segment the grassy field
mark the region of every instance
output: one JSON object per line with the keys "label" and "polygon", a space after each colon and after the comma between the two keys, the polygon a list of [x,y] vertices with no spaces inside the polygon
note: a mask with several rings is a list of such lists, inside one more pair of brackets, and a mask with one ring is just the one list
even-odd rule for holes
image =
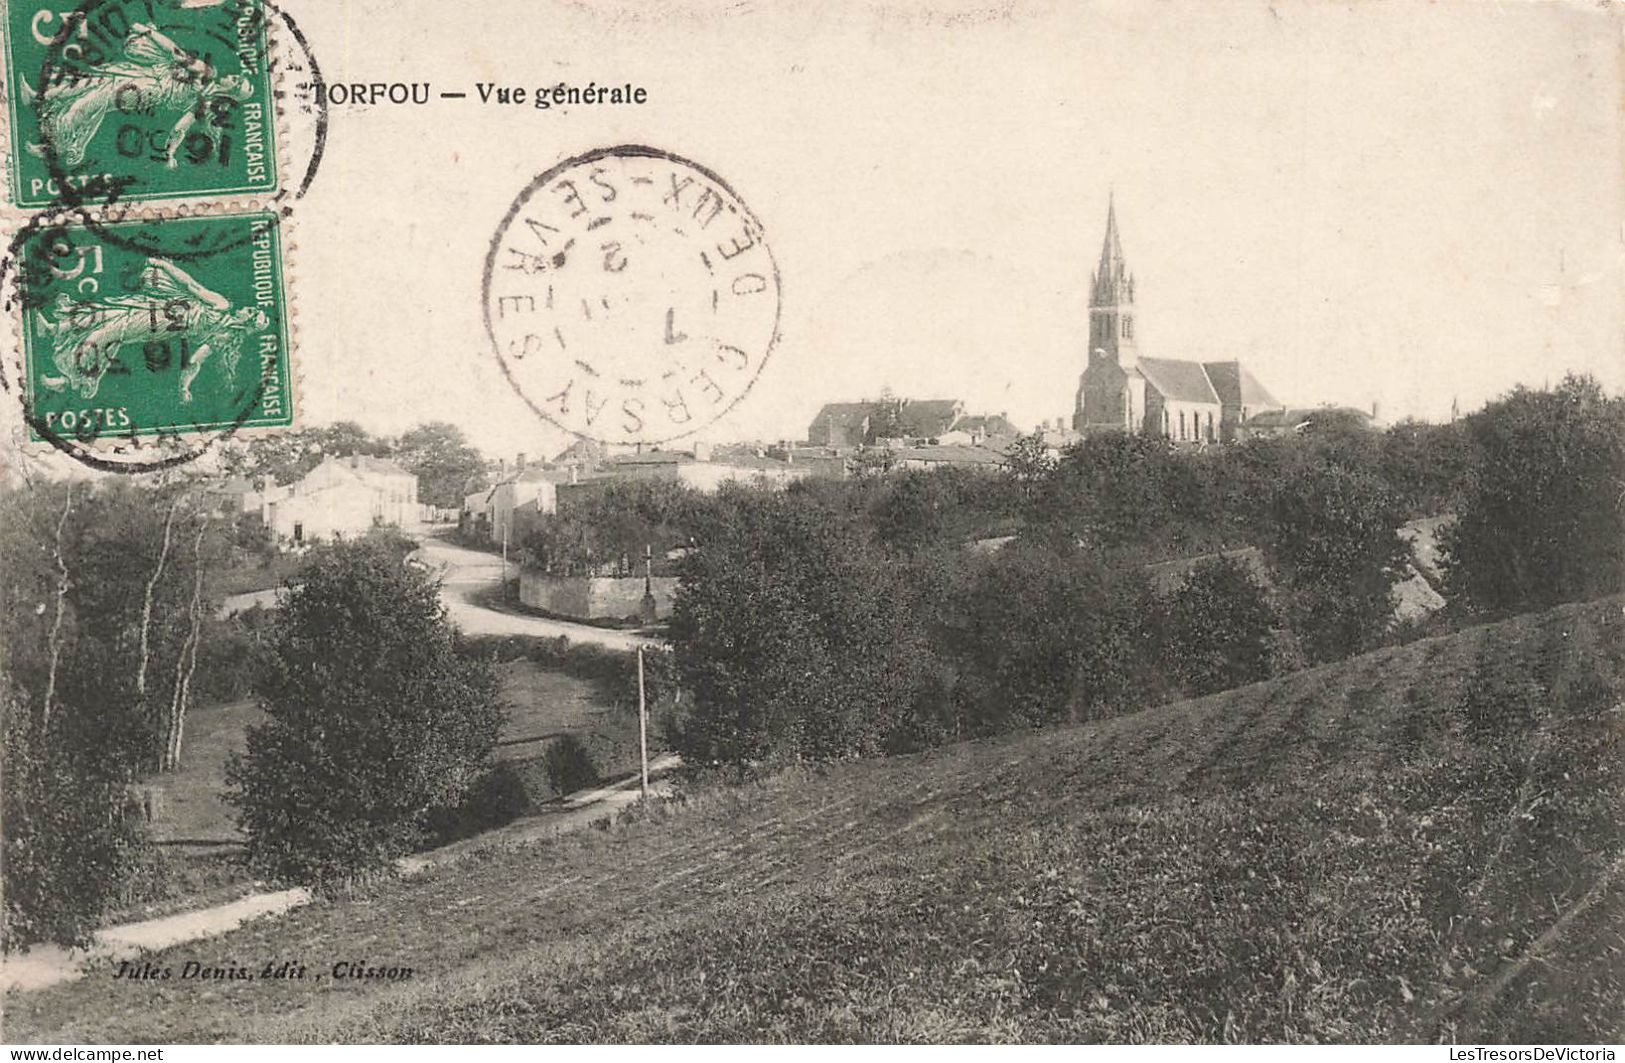
{"label": "grassy field", "polygon": [[[503,852],[157,956],[160,965],[303,961],[305,981],[116,982],[103,970],[78,983],[6,1000],[8,1039],[57,1042],[236,1040],[575,1041],[623,1040],[1606,1041],[1625,1037],[1625,718],[1625,616],[1617,598],[1407,645],[1224,694],[1067,729],[948,748],[913,757],[785,773],[740,788],[702,788],[615,826]],[[413,967],[406,982],[334,980],[338,961]]]}
{"label": "grassy field", "polygon": [[[510,709],[498,751],[499,759],[529,759],[540,755],[550,740],[571,732],[585,741],[605,774],[633,771],[637,763],[636,719],[606,702],[590,682],[521,660],[498,664],[501,696]],[[231,808],[224,802],[224,765],[229,754],[243,750],[246,730],[262,718],[262,712],[251,700],[196,709],[188,716],[184,759],[180,771],[147,781],[159,794],[152,834],[157,840],[174,842],[233,841],[238,839]],[[554,796],[550,791],[540,790],[532,795],[538,801]]]}

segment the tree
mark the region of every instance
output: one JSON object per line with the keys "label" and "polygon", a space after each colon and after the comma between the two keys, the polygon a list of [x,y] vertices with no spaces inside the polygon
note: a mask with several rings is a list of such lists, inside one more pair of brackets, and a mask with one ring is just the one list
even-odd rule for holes
{"label": "tree", "polygon": [[213,611],[204,591],[205,573],[225,544],[183,485],[139,486],[115,480],[95,486],[47,483],[5,492],[0,503],[8,517],[0,529],[0,567],[7,575],[0,592],[0,639],[7,656],[3,687],[5,944],[8,949],[46,940],[80,944],[117,893],[142,841],[129,790],[138,773],[178,767],[204,620]]}
{"label": "tree", "polygon": [[1587,376],[1568,376],[1556,389],[1537,391],[1522,388],[1466,419],[1466,430],[1475,450],[1472,472],[1461,499],[1457,522],[1442,536],[1448,584],[1478,607],[1496,610],[1537,610],[1558,603],[1615,593],[1625,586],[1625,399],[1607,397],[1595,380]]}
{"label": "tree", "polygon": [[1006,468],[1021,489],[1024,496],[1030,498],[1032,493],[1052,472],[1056,465],[1056,460],[1044,440],[1042,431],[1036,430],[1031,433],[1018,436],[1006,452]]}
{"label": "tree", "polygon": [[1276,620],[1268,595],[1245,564],[1230,557],[1221,556],[1199,562],[1186,576],[1181,586],[1162,602],[1162,622],[1166,658],[1171,661],[1183,689],[1192,694],[1202,695],[1259,681],[1269,675],[1271,639]]}
{"label": "tree", "polygon": [[688,762],[740,764],[769,760],[826,759],[881,753],[914,702],[924,651],[917,628],[886,557],[850,518],[828,510],[806,495],[744,490],[729,493],[730,510],[684,562],[670,630],[677,668],[694,701],[687,715],[673,726],[675,743]]}
{"label": "tree", "polygon": [[1150,619],[1154,612],[1147,587],[1135,574],[1114,574],[1084,550],[1019,541],[980,561],[959,588],[940,637],[944,656],[958,667],[960,678],[956,698],[965,728],[976,734],[1110,715],[1152,703],[1162,697],[1153,664]]}
{"label": "tree", "polygon": [[418,477],[420,501],[437,506],[449,508],[459,507],[467,494],[486,485],[485,459],[466,439],[461,429],[443,422],[434,422],[413,428],[401,436],[395,448],[398,464]]}
{"label": "tree", "polygon": [[373,437],[356,422],[342,421],[293,432],[261,436],[227,450],[227,471],[256,479],[269,478],[280,484],[289,484],[301,479],[326,458],[359,455],[386,457],[392,452],[388,440]]}
{"label": "tree", "polygon": [[1276,469],[1268,505],[1258,511],[1260,537],[1286,579],[1286,617],[1313,661],[1338,660],[1371,648],[1385,631],[1393,618],[1392,586],[1408,565],[1409,550],[1396,531],[1404,519],[1398,500],[1374,472],[1330,463],[1312,453],[1284,452],[1286,461]]}
{"label": "tree", "polygon": [[1471,473],[1473,450],[1464,423],[1434,424],[1407,419],[1393,426],[1383,435],[1381,465],[1383,478],[1400,498],[1408,514],[1414,517],[1432,516],[1454,510]]}
{"label": "tree", "polygon": [[268,719],[248,732],[246,753],[228,762],[229,797],[247,834],[250,863],[264,874],[325,888],[380,870],[421,839],[431,813],[452,808],[487,769],[502,720],[494,675],[485,664],[458,656],[436,585],[378,543],[363,540],[322,548],[287,585],[286,602],[275,619],[270,639],[273,658],[259,693]]}

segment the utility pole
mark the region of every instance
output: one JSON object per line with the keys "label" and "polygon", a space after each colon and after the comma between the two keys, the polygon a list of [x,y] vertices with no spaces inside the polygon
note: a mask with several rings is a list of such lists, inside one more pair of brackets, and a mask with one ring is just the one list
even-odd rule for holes
{"label": "utility pole", "polygon": [[649,790],[648,751],[647,736],[647,714],[644,669],[644,647],[639,645],[636,652],[637,660],[638,694],[640,734],[641,780],[641,794],[643,799],[647,801]]}

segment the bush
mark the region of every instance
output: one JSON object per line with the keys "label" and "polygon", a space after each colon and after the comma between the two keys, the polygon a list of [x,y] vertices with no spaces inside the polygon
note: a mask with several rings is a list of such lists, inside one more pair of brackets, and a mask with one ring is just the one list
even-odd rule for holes
{"label": "bush", "polygon": [[833,512],[805,494],[737,493],[732,513],[686,560],[670,626],[677,671],[694,702],[673,729],[679,750],[689,762],[738,764],[766,760],[826,759],[881,753],[914,699],[923,650],[918,626],[884,553],[848,514]]}
{"label": "bush", "polygon": [[1136,574],[1113,574],[1082,552],[1019,542],[986,559],[957,593],[952,619],[943,635],[943,651],[959,669],[956,703],[972,734],[991,734],[1012,728],[1107,715],[1157,701],[1163,694],[1152,659],[1150,618],[1153,612],[1149,589]]}
{"label": "bush", "polygon": [[1267,508],[1260,513],[1260,533],[1285,577],[1286,618],[1312,662],[1337,661],[1377,645],[1393,619],[1392,586],[1409,562],[1409,549],[1397,533],[1403,515],[1396,497],[1373,471],[1349,467],[1314,457],[1290,463],[1279,471]]}
{"label": "bush", "polygon": [[550,784],[557,795],[563,796],[596,786],[601,781],[601,776],[590,750],[576,735],[568,733],[550,743],[543,757],[543,762]]}
{"label": "bush", "polygon": [[484,664],[459,656],[434,583],[401,563],[386,545],[364,540],[324,548],[289,582],[285,604],[275,618],[269,643],[275,658],[260,692],[268,721],[249,730],[246,753],[228,762],[229,796],[247,836],[250,863],[262,873],[323,888],[382,869],[421,840],[433,812],[456,807],[487,770],[502,719],[494,675]]}
{"label": "bush", "polygon": [[122,884],[141,857],[143,846],[139,823],[127,798],[130,776],[111,749],[81,734],[76,738],[60,727],[43,727],[9,691],[0,700],[5,746],[3,874],[4,918],[0,930],[0,952],[18,951],[46,941],[72,947],[85,945],[120,892]]}
{"label": "bush", "polygon": [[502,826],[527,813],[532,804],[530,795],[518,768],[511,761],[502,761],[495,764],[471,785],[461,801],[455,806],[432,810],[426,821],[426,832],[435,844],[445,844]]}
{"label": "bush", "polygon": [[1448,584],[1475,606],[1492,611],[1532,611],[1562,602],[1593,598],[1625,588],[1625,400],[1607,397],[1592,378],[1571,376],[1553,391],[1520,390],[1467,419],[1467,431],[1476,448],[1474,468],[1454,524],[1442,536]]}
{"label": "bush", "polygon": [[1174,664],[1182,688],[1190,694],[1202,695],[1252,683],[1268,677],[1271,667],[1272,633],[1277,621],[1266,590],[1257,583],[1250,569],[1244,563],[1222,556],[1199,563],[1187,576],[1182,585],[1161,604],[1166,655]]}

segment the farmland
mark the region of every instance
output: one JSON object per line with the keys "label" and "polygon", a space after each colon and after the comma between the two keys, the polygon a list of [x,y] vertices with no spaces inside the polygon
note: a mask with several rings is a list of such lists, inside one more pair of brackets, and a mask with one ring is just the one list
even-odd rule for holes
{"label": "farmland", "polygon": [[160,966],[300,960],[320,975],[342,960],[413,967],[410,981],[115,981],[109,973],[5,1001],[7,1039],[58,1042],[238,1040],[577,1041],[665,1040],[1608,1041],[1625,1036],[1625,726],[1625,617],[1618,597],[1400,646],[1214,696],[1054,730],[944,748],[916,756],[786,771],[737,787],[695,785],[683,796],[600,831],[514,848],[153,957]]}

